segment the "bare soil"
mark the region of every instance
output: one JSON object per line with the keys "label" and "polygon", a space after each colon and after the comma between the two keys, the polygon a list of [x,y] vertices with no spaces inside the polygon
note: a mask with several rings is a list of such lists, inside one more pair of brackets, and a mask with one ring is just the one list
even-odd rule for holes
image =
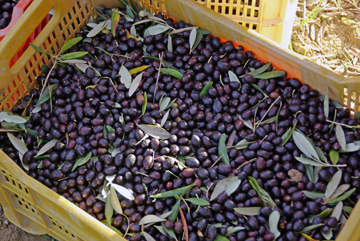
{"label": "bare soil", "polygon": [[[299,0],[293,30],[291,41],[292,49],[296,52],[307,57],[316,63],[334,71],[347,77],[356,76],[360,76],[360,0]],[[312,12],[315,13],[313,18],[306,22]]]}

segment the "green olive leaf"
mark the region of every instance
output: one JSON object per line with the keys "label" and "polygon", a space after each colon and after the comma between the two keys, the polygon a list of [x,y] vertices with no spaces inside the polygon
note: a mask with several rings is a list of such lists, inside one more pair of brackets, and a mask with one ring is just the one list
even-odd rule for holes
{"label": "green olive leaf", "polygon": [[144,103],[142,107],[142,115],[144,115],[146,111],[147,103],[147,95],[145,90],[144,95]]}
{"label": "green olive leaf", "polygon": [[329,94],[328,85],[326,88],[326,92],[323,104],[324,106],[324,113],[327,119],[329,116]]}
{"label": "green olive leaf", "polygon": [[192,50],[196,49],[199,44],[200,43],[203,36],[203,34],[202,33],[198,33],[195,40],[193,47],[190,49]]}
{"label": "green olive leaf", "polygon": [[208,30],[202,29],[197,29],[197,34],[201,34],[200,33],[204,35],[212,33]]}
{"label": "green olive leaf", "polygon": [[139,221],[139,225],[145,225],[151,223],[153,223],[162,222],[166,220],[155,215],[150,214],[145,216]]}
{"label": "green olive leaf", "polygon": [[168,119],[169,114],[170,110],[168,110],[163,117],[161,121],[161,126],[165,126],[164,125]]}
{"label": "green olive leaf", "polygon": [[255,75],[254,78],[259,79],[269,79],[276,78],[285,74],[286,72],[281,70],[277,70],[277,71],[266,72],[261,74]]}
{"label": "green olive leaf", "polygon": [[137,126],[147,134],[157,139],[166,139],[170,138],[171,134],[164,129],[160,127],[152,125],[139,125]]}
{"label": "green olive leaf", "polygon": [[309,231],[324,225],[325,224],[314,224],[316,225],[311,225],[304,228],[302,231],[296,233],[303,233],[307,231]]}
{"label": "green olive leaf", "polygon": [[325,193],[325,198],[328,199],[335,191],[340,183],[342,176],[342,172],[343,171],[339,170],[333,176],[327,185]]}
{"label": "green olive leaf", "polygon": [[117,26],[120,18],[120,14],[118,12],[114,11],[112,12],[111,21],[111,32],[113,36],[114,37],[115,37]]}
{"label": "green olive leaf", "polygon": [[65,54],[61,56],[60,57],[61,60],[67,60],[81,58],[88,54],[88,52],[86,51],[81,51],[77,52],[73,52],[66,54]]}
{"label": "green olive leaf", "polygon": [[147,241],[155,241],[155,240],[151,235],[144,231],[142,231],[142,233],[144,237],[146,240]]}
{"label": "green olive leaf", "polygon": [[123,211],[118,198],[115,190],[113,186],[110,186],[110,193],[111,199],[110,197],[111,203],[111,204],[114,210],[119,214],[123,214]]}
{"label": "green olive leaf", "polygon": [[329,216],[331,213],[333,209],[331,208],[327,208],[319,214],[317,216],[325,218]]}
{"label": "green olive leaf", "polygon": [[270,214],[269,218],[269,222],[270,232],[273,233],[275,241],[278,237],[279,237],[281,233],[279,232],[278,228],[278,224],[280,219],[280,215],[278,211],[274,211]]}
{"label": "green olive leaf", "polygon": [[78,37],[70,39],[69,40],[65,42],[65,43],[62,47],[60,51],[60,52],[64,52],[69,49],[73,46],[79,42],[84,38],[81,37]]}
{"label": "green olive leaf", "polygon": [[350,215],[353,210],[353,207],[347,206],[343,206],[343,211]]}
{"label": "green olive leaf", "polygon": [[248,128],[252,130],[253,128],[253,124],[252,126],[251,120],[244,120],[238,113],[237,116],[242,122],[243,120],[244,125],[248,127]]}
{"label": "green olive leaf", "polygon": [[[38,101],[35,106],[39,106],[49,100],[50,98],[49,88],[45,88],[44,91],[40,97]],[[51,85],[50,86],[50,90],[51,92],[55,90],[58,86],[58,84],[53,84]]]}
{"label": "green olive leaf", "polygon": [[114,187],[115,190],[124,197],[130,200],[134,200],[134,195],[133,197],[132,191],[131,191],[126,188],[114,183],[111,183],[111,186]]}
{"label": "green olive leaf", "polygon": [[226,135],[227,134],[223,133],[220,138],[219,140],[218,149],[218,154],[221,158],[224,164],[229,165],[230,165],[230,160],[227,152],[227,148],[225,144],[226,140]]}
{"label": "green olive leaf", "polygon": [[250,216],[255,216],[260,214],[261,207],[243,207],[241,208],[234,208],[234,211],[239,213],[243,215]]}
{"label": "green olive leaf", "polygon": [[187,201],[194,204],[201,206],[207,206],[211,204],[207,201],[201,198],[186,198],[188,199],[184,199]]}
{"label": "green olive leaf", "polygon": [[282,140],[282,142],[281,146],[284,146],[291,137],[295,129],[297,124],[297,119],[293,127],[289,129],[281,136]]}
{"label": "green olive leaf", "polygon": [[321,161],[326,162],[327,162],[327,159],[323,152],[319,147],[315,146],[315,149],[317,153],[318,154]]}
{"label": "green olive leaf", "polygon": [[263,200],[263,203],[273,208],[277,206],[273,200],[272,199],[270,195],[262,188],[261,188],[256,179],[252,177],[248,177],[249,182],[252,187],[257,193],[259,197]]}
{"label": "green olive leaf", "polygon": [[342,195],[336,198],[329,202],[327,203],[330,204],[335,204],[348,198],[349,197],[355,192],[356,188],[354,188],[346,192]]}
{"label": "green olive leaf", "polygon": [[105,213],[106,220],[108,225],[111,225],[112,220],[113,212],[114,211],[111,203],[111,195],[108,195],[107,200],[106,198]]}
{"label": "green olive leaf", "polygon": [[344,150],[340,150],[339,153],[343,153],[354,152],[358,151],[360,148],[360,146],[358,145],[355,144],[357,143],[350,143],[346,144],[346,149]]}
{"label": "green olive leaf", "polygon": [[111,20],[109,20],[101,22],[94,27],[87,35],[88,38],[91,38],[95,36],[99,33],[110,23],[111,23]]}
{"label": "green olive leaf", "polygon": [[130,88],[132,79],[131,76],[130,72],[128,71],[126,67],[122,65],[119,71],[118,75],[120,75],[120,82],[124,84],[127,89],[129,89]]}
{"label": "green olive leaf", "polygon": [[192,189],[195,184],[194,182],[193,184],[183,187],[161,193],[155,194],[150,196],[151,198],[158,199],[170,197],[172,197],[176,195],[181,195],[185,194]]}
{"label": "green olive leaf", "polygon": [[177,201],[173,207],[171,211],[171,213],[169,217],[167,218],[173,222],[177,219],[177,217],[179,212],[179,208],[181,200],[177,200]]}
{"label": "green olive leaf", "polygon": [[[4,121],[10,123],[19,124],[23,124],[27,122],[28,121],[24,118],[16,115],[10,115],[6,112],[1,112],[0,115],[0,122],[4,122]],[[6,127],[2,125],[4,128]],[[10,128],[13,129],[15,128]],[[1,123],[3,124],[5,123]],[[10,127],[9,125],[8,127]]]}
{"label": "green olive leaf", "polygon": [[343,202],[341,201],[339,202],[338,202],[333,210],[332,215],[331,213],[331,217],[335,217],[339,222],[340,217],[342,213],[343,207]]}
{"label": "green olive leaf", "polygon": [[227,234],[225,236],[227,237],[240,231],[245,229],[246,228],[242,227],[236,226],[238,227],[228,227],[227,230]]}
{"label": "green olive leaf", "polygon": [[240,186],[241,182],[241,180],[238,180],[232,183],[226,188],[225,192],[227,195],[228,196],[229,196],[236,191],[239,186]]}
{"label": "green olive leaf", "polygon": [[167,47],[169,52],[173,52],[173,47],[172,38],[170,34],[168,36],[168,43]]}
{"label": "green olive leaf", "polygon": [[229,69],[228,74],[230,82],[238,82],[240,85],[239,90],[241,87],[241,83],[239,79],[236,75],[235,73],[230,70]]}
{"label": "green olive leaf", "polygon": [[48,52],[44,50],[43,50],[37,46],[32,43],[29,43],[31,47],[40,52],[49,56],[50,56],[52,55]]}
{"label": "green olive leaf", "polygon": [[75,160],[75,163],[72,169],[73,172],[78,166],[80,166],[86,164],[90,159],[92,155],[92,152],[89,152],[86,156],[80,157]]}
{"label": "green olive leaf", "polygon": [[190,49],[192,50],[194,45],[197,33],[195,26],[191,31],[190,34],[189,39]]}
{"label": "green olive leaf", "polygon": [[350,188],[350,185],[348,184],[343,184],[339,186],[329,198],[324,201],[324,204],[326,204],[337,198],[339,196],[343,194],[344,192]]}
{"label": "green olive leaf", "polygon": [[135,77],[135,78],[131,83],[129,90],[129,97],[131,97],[135,92],[138,87],[139,86],[142,79],[143,72],[141,73]]}
{"label": "green olive leaf", "polygon": [[295,157],[296,160],[304,164],[307,164],[313,166],[323,167],[326,166],[324,163],[317,162],[306,158],[299,157]]}
{"label": "green olive leaf", "polygon": [[40,149],[35,157],[40,156],[48,151],[55,146],[55,144],[60,140],[54,139],[44,145],[41,149]]}
{"label": "green olive leaf", "polygon": [[176,235],[173,229],[169,229],[165,226],[165,222],[163,222],[161,223],[163,228],[169,236],[171,236],[174,240],[178,240],[177,239]]}
{"label": "green olive leaf", "polygon": [[156,35],[164,32],[170,29],[170,26],[166,26],[161,24],[155,24],[157,25],[153,25],[146,29],[143,34],[143,38],[146,38],[147,36]]}
{"label": "green olive leaf", "polygon": [[24,167],[24,169],[28,171],[29,169],[29,165],[23,163],[23,156],[28,150],[24,142],[17,138],[13,135],[11,133],[7,133],[7,135],[10,141],[15,148],[19,153],[19,157],[23,167]]}
{"label": "green olive leaf", "polygon": [[[255,76],[263,73],[270,67],[271,63],[270,62],[261,67],[253,71],[248,73],[250,75]],[[239,77],[242,78],[246,75],[245,74],[241,76]]]}
{"label": "green olive leaf", "polygon": [[165,110],[169,104],[171,100],[170,97],[164,97],[166,98],[162,98],[159,104],[159,107],[161,112]]}
{"label": "green olive leaf", "polygon": [[213,192],[212,193],[210,197],[210,201],[212,201],[218,197],[218,195],[225,191],[228,187],[229,185],[238,180],[238,178],[237,176],[233,176],[231,177],[230,177],[220,180],[215,187]]}
{"label": "green olive leaf", "polygon": [[[301,131],[298,130],[294,132],[292,136],[295,143],[298,148],[307,156],[311,158],[312,157],[313,157],[318,160],[319,160],[319,157],[316,151],[315,150],[313,145],[308,139]],[[310,163],[305,163],[308,164]]]}
{"label": "green olive leaf", "polygon": [[168,74],[178,79],[182,79],[183,75],[178,71],[174,69],[168,68],[161,68],[160,71],[163,74]]}
{"label": "green olive leaf", "polygon": [[223,236],[219,234],[216,235],[218,236],[216,236],[214,241],[229,241],[229,239],[224,236]]}
{"label": "green olive leaf", "polygon": [[341,125],[340,124],[336,124],[336,129],[335,131],[336,137],[342,149],[342,150],[346,150],[346,143],[345,134],[343,129]]}
{"label": "green olive leaf", "polygon": [[206,85],[205,85],[201,91],[199,96],[200,98],[204,96],[207,92],[210,87],[213,86],[213,81],[208,82]]}

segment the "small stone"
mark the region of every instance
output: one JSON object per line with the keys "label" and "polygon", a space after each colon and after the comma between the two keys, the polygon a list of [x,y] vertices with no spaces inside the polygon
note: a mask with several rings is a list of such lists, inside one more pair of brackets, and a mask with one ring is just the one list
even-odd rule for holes
{"label": "small stone", "polygon": [[303,174],[297,170],[296,169],[292,169],[288,171],[288,174],[292,180],[293,181],[297,183],[298,183],[302,181],[302,178]]}

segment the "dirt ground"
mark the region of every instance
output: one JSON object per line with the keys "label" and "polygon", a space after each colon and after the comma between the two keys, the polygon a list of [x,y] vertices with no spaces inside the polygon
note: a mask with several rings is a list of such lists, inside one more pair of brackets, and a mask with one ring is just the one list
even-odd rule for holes
{"label": "dirt ground", "polygon": [[[299,0],[292,35],[290,48],[299,54],[305,55],[316,63],[348,77],[355,76],[360,76],[360,0]],[[5,241],[42,241],[55,240],[49,237],[37,236],[27,233],[8,221],[0,205],[0,240]],[[310,20],[311,13],[317,12]]]}
{"label": "dirt ground", "polygon": [[5,241],[46,241],[55,240],[48,237],[46,238],[42,236],[38,236],[27,233],[8,221],[3,210],[1,206],[0,207],[0,240]]}
{"label": "dirt ground", "polygon": [[302,55],[306,56],[314,62],[345,76],[349,77],[354,76],[360,76],[360,0],[299,0],[298,3],[291,41],[291,46],[294,51]]}

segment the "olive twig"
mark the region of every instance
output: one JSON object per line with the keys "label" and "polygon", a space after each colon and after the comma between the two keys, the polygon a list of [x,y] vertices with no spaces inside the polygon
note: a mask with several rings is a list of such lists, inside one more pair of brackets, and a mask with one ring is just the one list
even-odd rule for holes
{"label": "olive twig", "polygon": [[53,65],[49,71],[44,82],[42,89],[39,95],[39,100],[41,96],[42,95],[48,80],[53,70],[57,64],[57,60],[55,60]]}

